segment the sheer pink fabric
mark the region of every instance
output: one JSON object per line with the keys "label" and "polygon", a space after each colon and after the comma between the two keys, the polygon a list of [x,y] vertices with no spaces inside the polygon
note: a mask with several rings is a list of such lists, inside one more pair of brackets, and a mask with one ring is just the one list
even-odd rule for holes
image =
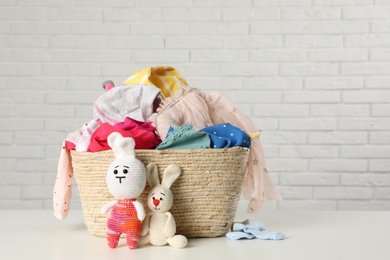
{"label": "sheer pink fabric", "polygon": [[[253,133],[257,131],[251,119],[239,111],[235,105],[228,99],[217,92],[209,93],[202,92],[197,89],[188,87],[180,88],[172,97],[163,100],[161,108],[149,118],[154,124],[162,139],[164,139],[170,126],[176,127],[186,123],[192,124],[197,131],[208,126],[225,123],[230,123],[242,129],[248,133]],[[281,200],[281,197],[267,171],[265,163],[262,145],[259,139],[253,140],[247,164],[247,168],[244,180],[243,194],[245,198],[249,200],[248,208],[248,212],[257,212],[265,200],[270,199]]]}
{"label": "sheer pink fabric", "polygon": [[[281,197],[266,169],[266,167],[262,145],[259,139],[253,140],[248,159],[246,174],[245,174],[243,191],[244,197],[249,200],[247,211],[253,213],[258,211],[263,203],[268,199],[281,200]],[[213,92],[209,93],[201,92],[201,95],[209,106],[210,116],[214,124],[219,124],[227,122],[240,128],[248,133],[253,133],[258,131],[250,118],[242,113],[231,101],[217,92]]]}
{"label": "sheer pink fabric", "polygon": [[162,140],[164,140],[169,130],[170,126],[176,127],[188,123],[192,125],[196,131],[211,125],[212,127],[213,123],[210,117],[207,103],[200,94],[200,90],[189,87],[183,87],[176,91],[173,96],[163,99],[159,109],[157,109],[157,113],[152,114],[149,118],[149,121],[152,121],[158,132]]}

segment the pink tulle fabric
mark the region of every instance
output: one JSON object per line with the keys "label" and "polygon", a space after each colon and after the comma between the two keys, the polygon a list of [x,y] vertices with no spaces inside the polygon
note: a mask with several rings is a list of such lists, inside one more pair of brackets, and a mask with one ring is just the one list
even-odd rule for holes
{"label": "pink tulle fabric", "polygon": [[[217,92],[207,93],[191,87],[184,87],[176,91],[174,95],[164,100],[157,111],[148,119],[153,122],[162,139],[164,139],[170,126],[176,127],[189,122],[197,131],[208,126],[225,123],[230,123],[242,129],[248,133],[253,133],[257,131],[251,119],[239,111],[235,105],[228,99]],[[269,199],[280,200],[282,199],[267,171],[261,141],[258,139],[253,140],[248,159],[246,172],[244,180],[243,194],[246,199],[250,201],[246,210],[253,213],[257,212],[265,201]]]}
{"label": "pink tulle fabric", "polygon": [[187,123],[192,125],[196,131],[208,126],[212,126],[213,124],[207,104],[201,95],[199,89],[188,87],[183,87],[175,92],[173,96],[163,99],[156,113],[152,114],[149,119],[156,128],[162,140],[164,140],[169,130],[170,126],[176,127]]}

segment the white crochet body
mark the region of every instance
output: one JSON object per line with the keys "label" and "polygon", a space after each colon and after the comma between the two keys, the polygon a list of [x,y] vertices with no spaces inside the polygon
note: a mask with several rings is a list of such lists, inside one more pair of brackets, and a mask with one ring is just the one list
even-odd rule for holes
{"label": "white crochet body", "polygon": [[175,235],[176,231],[176,224],[173,216],[169,211],[173,203],[173,195],[170,188],[173,183],[179,176],[181,172],[180,166],[171,164],[165,169],[161,185],[158,176],[157,164],[151,163],[146,167],[147,179],[151,187],[151,190],[148,195],[147,202],[148,206],[151,211],[146,217],[143,222],[140,244],[144,244],[149,243],[156,246],[162,246],[168,244],[176,248],[184,248],[187,244],[187,238],[181,235]]}

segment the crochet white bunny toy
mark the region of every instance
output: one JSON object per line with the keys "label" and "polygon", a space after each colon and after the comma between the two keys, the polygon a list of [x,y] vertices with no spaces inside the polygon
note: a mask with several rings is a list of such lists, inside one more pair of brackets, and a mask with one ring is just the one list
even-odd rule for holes
{"label": "crochet white bunny toy", "polygon": [[119,239],[123,232],[126,236],[126,241],[129,248],[132,249],[136,247],[138,243],[142,224],[141,223],[145,216],[143,205],[135,199],[144,191],[146,183],[146,172],[145,167],[142,162],[136,159],[134,150],[135,142],[131,137],[125,138],[119,133],[115,132],[108,136],[108,143],[115,155],[116,159],[110,164],[106,177],[107,186],[109,191],[116,199],[104,205],[101,210],[102,214],[106,214],[111,210],[107,225],[107,240],[109,247],[114,248],[118,245]]}
{"label": "crochet white bunny toy", "polygon": [[170,165],[165,169],[162,182],[159,181],[157,165],[155,163],[151,163],[146,166],[147,178],[152,190],[148,193],[147,202],[149,208],[151,212],[147,214],[142,226],[140,244],[152,243],[152,245],[161,246],[168,244],[176,248],[184,248],[187,244],[187,238],[182,235],[175,235],[176,231],[176,224],[173,216],[168,210],[170,209],[173,203],[173,196],[170,188],[174,181],[178,178],[181,173],[181,169],[180,166],[174,164]]}

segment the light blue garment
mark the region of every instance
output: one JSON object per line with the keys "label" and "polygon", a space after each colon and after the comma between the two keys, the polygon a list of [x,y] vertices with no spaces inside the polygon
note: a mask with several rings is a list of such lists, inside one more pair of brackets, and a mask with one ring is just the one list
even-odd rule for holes
{"label": "light blue garment", "polygon": [[182,126],[170,129],[166,137],[156,148],[156,150],[166,150],[171,149],[169,150],[180,149],[191,149],[210,148],[211,141],[207,133],[202,133],[198,132],[194,129],[192,125],[188,124],[183,124]]}
{"label": "light blue garment", "polygon": [[255,237],[254,235],[243,232],[240,232],[236,231],[234,232],[228,232],[226,235],[226,237],[233,240],[248,239],[254,239]]}
{"label": "light blue garment", "polygon": [[227,233],[226,236],[227,238],[235,240],[244,239],[252,239],[257,238],[263,240],[281,240],[285,239],[285,234],[281,232],[267,232],[263,223],[259,222],[253,222],[249,220],[245,220],[244,222],[240,223],[234,223],[233,226],[233,231]]}

